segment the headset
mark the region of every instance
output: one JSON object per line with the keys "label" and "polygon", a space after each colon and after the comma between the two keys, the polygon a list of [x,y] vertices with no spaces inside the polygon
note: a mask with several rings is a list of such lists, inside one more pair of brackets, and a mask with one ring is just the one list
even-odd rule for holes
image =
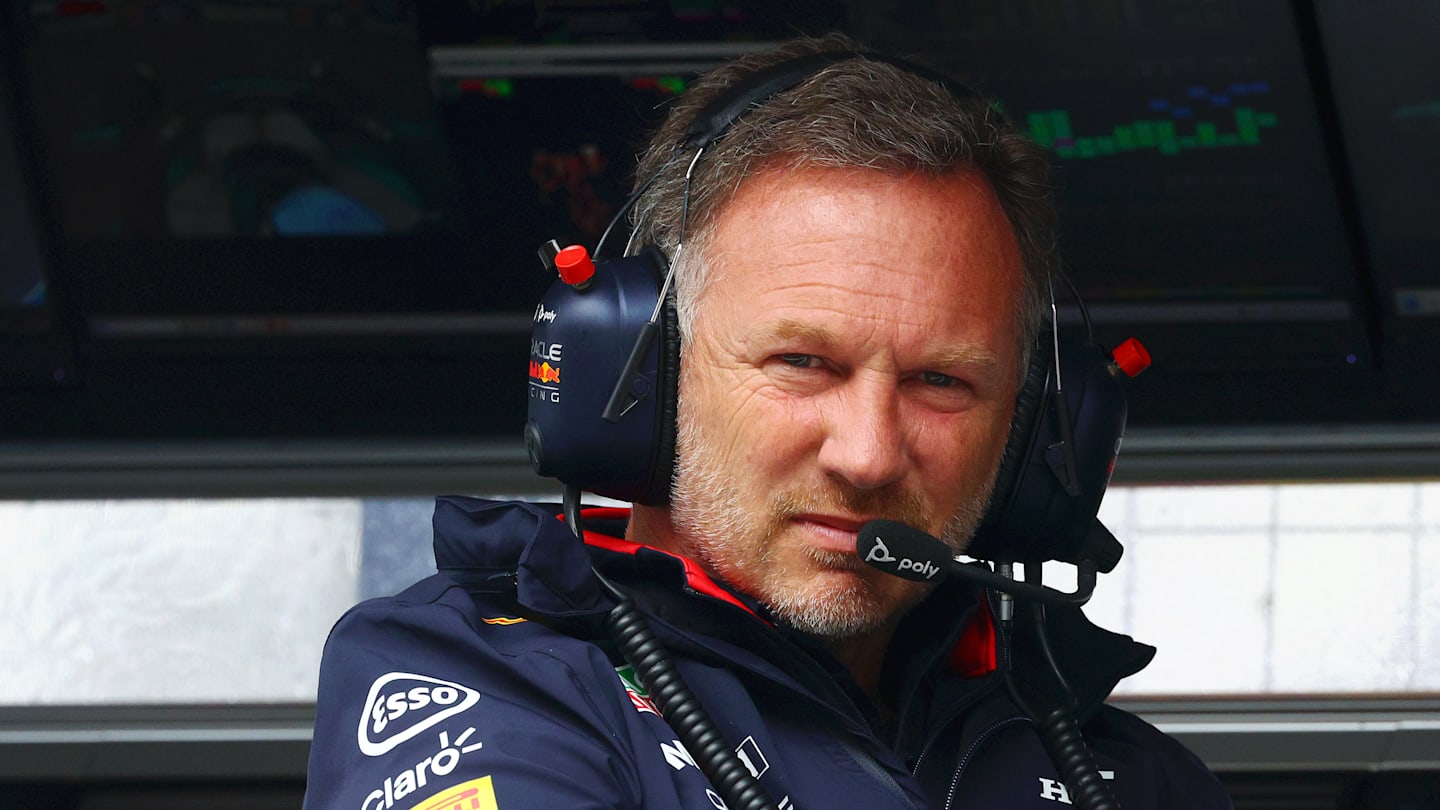
{"label": "headset", "polygon": [[[592,259],[582,246],[560,249],[553,242],[541,251],[542,261],[561,275],[534,310],[529,372],[529,408],[523,437],[537,473],[603,496],[650,505],[667,503],[674,467],[680,339],[670,290],[670,260],[652,245],[629,256],[608,260]],[[1123,549],[1096,517],[1123,435],[1128,412],[1122,378],[1136,374],[1150,362],[1139,341],[1127,341],[1112,353],[1094,343],[1084,305],[1086,340],[1066,340],[1059,333],[1052,289],[1049,321],[1037,339],[1019,392],[988,512],[965,554],[980,559],[1001,562],[1089,561],[1105,573],[1114,568]],[[925,67],[877,53],[836,50],[808,55],[771,65],[732,85],[699,111],[677,147],[677,159],[692,149],[691,172],[702,151],[727,131],[745,112],[835,63],[858,58],[885,62],[944,86],[959,99],[976,97],[975,92]],[[647,180],[615,215],[618,222],[649,185]]]}

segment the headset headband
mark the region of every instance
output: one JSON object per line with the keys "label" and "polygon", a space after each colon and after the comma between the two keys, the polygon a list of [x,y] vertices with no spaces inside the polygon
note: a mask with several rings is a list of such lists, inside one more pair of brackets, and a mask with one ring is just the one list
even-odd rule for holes
{"label": "headset headband", "polygon": [[[556,282],[537,310],[532,342],[529,420],[524,431],[536,472],[601,495],[655,505],[667,503],[673,470],[680,337],[662,284],[671,268],[659,250],[649,246],[636,256],[595,263],[594,275],[582,284]],[[1096,518],[1126,423],[1125,398],[1111,354],[1093,344],[1065,342],[1047,330],[1036,343],[1017,401],[990,508],[968,553],[981,558],[1025,562],[1094,560],[1106,572],[1117,563],[1122,549]],[[736,82],[700,108],[676,150],[696,149],[692,162],[752,108],[838,63],[852,59],[880,61],[939,84],[961,100],[978,97],[974,91],[923,67],[888,56],[859,51],[813,53],[763,68]],[[621,409],[612,393],[624,398]]]}

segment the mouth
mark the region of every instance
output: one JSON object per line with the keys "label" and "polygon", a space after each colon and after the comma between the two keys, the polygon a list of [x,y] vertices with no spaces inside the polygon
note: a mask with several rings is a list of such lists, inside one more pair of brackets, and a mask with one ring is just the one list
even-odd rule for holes
{"label": "mouth", "polygon": [[832,515],[812,514],[801,514],[793,517],[792,521],[806,532],[808,545],[818,551],[857,555],[857,537],[860,530],[869,520],[868,518],[850,518]]}

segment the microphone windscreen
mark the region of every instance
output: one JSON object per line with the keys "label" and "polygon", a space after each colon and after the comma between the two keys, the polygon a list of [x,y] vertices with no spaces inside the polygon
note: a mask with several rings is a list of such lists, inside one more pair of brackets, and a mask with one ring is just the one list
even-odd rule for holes
{"label": "microphone windscreen", "polygon": [[865,563],[892,575],[915,581],[930,581],[953,565],[954,559],[949,548],[937,538],[903,523],[886,520],[873,520],[864,525],[857,535],[857,552]]}

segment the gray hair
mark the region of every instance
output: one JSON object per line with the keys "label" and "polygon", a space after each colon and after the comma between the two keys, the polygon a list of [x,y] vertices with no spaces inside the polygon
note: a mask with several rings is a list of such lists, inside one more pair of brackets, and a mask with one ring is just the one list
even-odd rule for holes
{"label": "gray hair", "polygon": [[[1055,216],[1049,178],[1049,163],[1042,148],[1018,131],[983,98],[952,92],[942,85],[887,62],[858,57],[832,63],[791,88],[755,105],[706,150],[695,165],[686,212],[685,176],[695,150],[678,150],[688,126],[702,107],[738,81],[767,66],[812,53],[864,50],[845,35],[796,40],[769,52],[742,57],[695,80],[671,110],[639,161],[636,187],[650,181],[633,210],[634,242],[655,245],[676,260],[675,293],[682,341],[690,337],[696,305],[711,275],[704,245],[719,212],[747,178],[762,170],[810,167],[869,168],[896,174],[919,173],[931,176],[977,170],[991,185],[1017,237],[1025,268],[1019,313],[1022,363],[1027,361],[1048,307],[1050,277],[1056,266]],[[685,247],[677,258],[683,220]]]}

